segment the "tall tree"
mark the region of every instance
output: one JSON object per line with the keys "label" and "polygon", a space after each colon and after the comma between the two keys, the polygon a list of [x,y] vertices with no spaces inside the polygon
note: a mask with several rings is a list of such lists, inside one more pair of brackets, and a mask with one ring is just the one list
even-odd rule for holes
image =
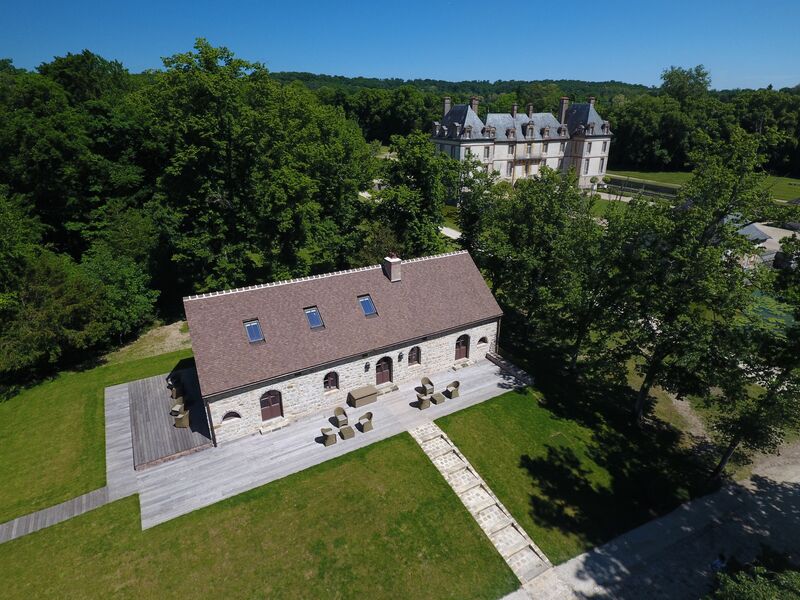
{"label": "tall tree", "polygon": [[641,421],[651,387],[656,384],[678,393],[699,392],[710,384],[703,376],[706,355],[715,344],[720,325],[733,321],[748,304],[753,287],[742,265],[744,258],[753,251],[751,243],[737,232],[743,221],[750,222],[769,212],[771,201],[763,185],[763,177],[756,173],[759,162],[756,139],[736,130],[728,142],[709,142],[705,152],[693,154],[696,166],[692,179],[681,191],[667,228],[661,235],[659,251],[640,281],[638,324],[625,334],[631,351],[640,357],[640,368],[643,378],[634,408],[636,420]]}

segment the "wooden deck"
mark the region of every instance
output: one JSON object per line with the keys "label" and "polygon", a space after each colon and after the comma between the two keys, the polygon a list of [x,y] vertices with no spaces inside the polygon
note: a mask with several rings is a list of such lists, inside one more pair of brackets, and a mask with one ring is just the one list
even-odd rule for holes
{"label": "wooden deck", "polygon": [[186,395],[191,399],[189,428],[174,428],[174,419],[168,414],[174,402],[166,383],[167,374],[135,381],[128,384],[130,403],[131,430],[132,434],[134,468],[138,470],[199,450],[212,446],[206,414],[200,395],[196,372],[192,369],[178,371],[184,386]]}

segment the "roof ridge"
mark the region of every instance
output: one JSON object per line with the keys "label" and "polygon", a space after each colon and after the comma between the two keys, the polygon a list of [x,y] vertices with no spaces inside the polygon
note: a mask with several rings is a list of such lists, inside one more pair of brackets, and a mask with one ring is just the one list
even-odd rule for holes
{"label": "roof ridge", "polygon": [[[381,264],[378,264],[314,275],[248,286],[187,296],[183,298],[183,301],[202,299],[261,289],[283,285],[314,280],[382,268]],[[402,263],[408,263],[434,259],[466,253],[466,250],[460,250],[441,254],[402,260]]]}

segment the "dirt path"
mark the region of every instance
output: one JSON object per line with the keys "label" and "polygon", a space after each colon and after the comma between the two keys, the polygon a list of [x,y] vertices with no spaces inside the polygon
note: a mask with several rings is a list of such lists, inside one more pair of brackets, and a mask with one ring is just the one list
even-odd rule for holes
{"label": "dirt path", "polygon": [[107,355],[105,360],[109,363],[115,363],[142,358],[189,348],[191,347],[190,337],[184,320],[166,325],[155,327],[146,332],[133,342]]}
{"label": "dirt path", "polygon": [[708,438],[707,432],[704,424],[694,410],[689,402],[684,400],[678,400],[674,395],[670,395],[673,406],[685,421],[686,425],[686,433],[690,434],[693,438]]}

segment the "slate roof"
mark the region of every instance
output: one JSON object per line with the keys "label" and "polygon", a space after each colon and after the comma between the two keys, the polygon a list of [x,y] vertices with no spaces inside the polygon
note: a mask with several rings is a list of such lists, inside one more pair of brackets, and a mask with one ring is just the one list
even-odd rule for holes
{"label": "slate roof", "polygon": [[[401,281],[390,282],[379,265],[359,269],[183,298],[202,395],[210,396],[394,345],[500,317],[502,312],[469,254],[462,251],[401,262]],[[255,318],[259,320],[266,341],[250,344],[242,322]],[[311,330],[303,309],[312,306],[318,307],[325,325],[324,329]],[[370,318],[364,316],[356,297],[365,293],[372,297],[379,316]]]}
{"label": "slate roof", "polygon": [[481,132],[484,127],[484,123],[472,109],[469,104],[456,104],[442,118],[439,123],[447,127],[450,132],[456,123],[462,124],[462,129],[471,126],[472,130],[471,139],[488,139]]}
{"label": "slate roof", "polygon": [[593,104],[585,103],[575,103],[568,106],[565,119],[568,127],[569,136],[573,136],[577,133],[581,125],[585,126],[590,123],[594,123],[594,136],[598,136],[611,135],[602,133],[602,125],[604,121],[597,112]]}

